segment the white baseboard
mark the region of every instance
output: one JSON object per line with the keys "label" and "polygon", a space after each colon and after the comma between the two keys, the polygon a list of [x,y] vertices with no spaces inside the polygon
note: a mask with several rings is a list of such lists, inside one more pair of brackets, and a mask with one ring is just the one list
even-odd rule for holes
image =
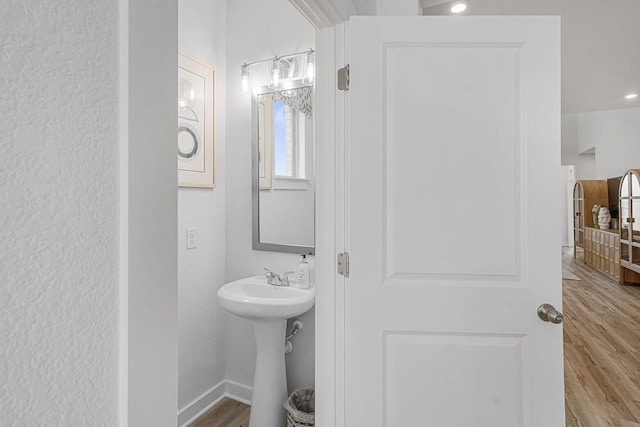
{"label": "white baseboard", "polygon": [[252,392],[252,387],[241,384],[230,380],[226,380],[226,396],[230,398],[238,401],[247,405],[251,405]]}
{"label": "white baseboard", "polygon": [[225,397],[227,397],[245,404],[251,405],[252,387],[247,386],[230,380],[222,381],[199,397],[178,412],[178,425],[184,427],[195,420],[210,409]]}
{"label": "white baseboard", "polygon": [[199,397],[178,412],[178,426],[186,426],[207,411],[222,399],[225,395],[225,381],[222,381]]}

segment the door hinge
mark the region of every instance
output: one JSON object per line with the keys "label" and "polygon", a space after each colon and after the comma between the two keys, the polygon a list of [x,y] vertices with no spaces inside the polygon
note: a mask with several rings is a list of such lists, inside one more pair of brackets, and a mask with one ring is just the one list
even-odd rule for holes
{"label": "door hinge", "polygon": [[348,64],[344,67],[339,69],[337,74],[338,80],[338,89],[344,91],[348,91],[349,89],[350,77],[349,64]]}
{"label": "door hinge", "polygon": [[343,275],[341,276],[349,277],[349,253],[343,252],[344,253],[339,253],[337,256],[337,270],[338,274]]}

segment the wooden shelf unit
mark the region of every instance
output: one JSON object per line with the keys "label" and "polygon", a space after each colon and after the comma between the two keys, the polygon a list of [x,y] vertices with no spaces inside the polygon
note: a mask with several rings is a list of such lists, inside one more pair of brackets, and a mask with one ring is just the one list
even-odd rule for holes
{"label": "wooden shelf unit", "polygon": [[578,180],[574,187],[573,198],[574,220],[574,259],[576,256],[577,247],[584,248],[585,240],[585,227],[598,229],[598,225],[593,223],[592,212],[593,205],[609,206],[608,195],[608,188],[606,180]]}
{"label": "wooden shelf unit", "polygon": [[632,169],[627,171],[621,179],[619,191],[620,255],[621,272],[620,277],[620,283],[640,283],[640,170],[636,169]]}
{"label": "wooden shelf unit", "polygon": [[585,229],[584,260],[586,264],[604,274],[613,280],[618,282],[620,278],[620,237],[617,230],[604,230],[587,227]]}

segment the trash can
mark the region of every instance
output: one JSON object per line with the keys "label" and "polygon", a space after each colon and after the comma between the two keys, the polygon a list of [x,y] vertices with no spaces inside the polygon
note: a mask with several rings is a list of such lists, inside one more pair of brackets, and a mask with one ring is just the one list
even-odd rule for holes
{"label": "trash can", "polygon": [[315,426],[315,392],[313,387],[304,388],[296,390],[292,393],[284,404],[287,415],[287,427],[311,427]]}

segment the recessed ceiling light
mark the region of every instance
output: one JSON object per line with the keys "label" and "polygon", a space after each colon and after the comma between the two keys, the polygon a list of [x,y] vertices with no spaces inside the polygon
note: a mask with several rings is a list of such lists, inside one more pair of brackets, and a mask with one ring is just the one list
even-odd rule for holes
{"label": "recessed ceiling light", "polygon": [[638,97],[638,94],[636,93],[630,93],[625,96],[626,99],[633,99]]}
{"label": "recessed ceiling light", "polygon": [[469,1],[465,0],[459,0],[454,2],[453,2],[450,9],[452,13],[460,13],[466,10],[469,5]]}

